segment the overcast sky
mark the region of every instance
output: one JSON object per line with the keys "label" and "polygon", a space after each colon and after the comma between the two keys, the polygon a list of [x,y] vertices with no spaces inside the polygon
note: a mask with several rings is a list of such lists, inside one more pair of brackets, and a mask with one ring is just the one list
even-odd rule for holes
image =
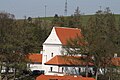
{"label": "overcast sky", "polygon": [[[15,15],[17,19],[18,18],[24,18],[24,16],[31,17],[44,17],[45,15],[45,4],[46,6],[46,16],[54,16],[56,14],[60,15],[64,15],[65,6],[65,2],[66,0],[0,0],[0,11],[3,11],[11,13]],[[120,13],[120,0],[67,0],[67,11],[68,9],[67,14],[68,15],[69,15],[73,14],[75,10],[77,7],[78,5],[79,9],[80,7],[81,13],[89,14],[93,14],[99,9],[101,5],[101,9],[105,9],[106,7],[110,7],[110,9],[111,9],[113,13],[118,14]]]}

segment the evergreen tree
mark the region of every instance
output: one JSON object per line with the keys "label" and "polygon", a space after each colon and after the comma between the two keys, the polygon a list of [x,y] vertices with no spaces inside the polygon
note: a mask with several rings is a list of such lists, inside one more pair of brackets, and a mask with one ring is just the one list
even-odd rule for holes
{"label": "evergreen tree", "polygon": [[55,15],[52,22],[52,26],[59,26],[59,22],[60,22],[58,14],[55,14]]}
{"label": "evergreen tree", "polygon": [[69,25],[69,27],[78,28],[82,28],[82,20],[79,8],[78,6],[74,13],[75,14],[71,15],[68,21]]}

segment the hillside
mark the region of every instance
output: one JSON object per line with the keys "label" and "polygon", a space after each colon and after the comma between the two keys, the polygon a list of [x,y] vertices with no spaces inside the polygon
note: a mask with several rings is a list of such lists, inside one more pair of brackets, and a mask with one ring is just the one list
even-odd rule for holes
{"label": "hillside", "polygon": [[[54,17],[35,17],[37,18],[32,18],[33,23],[35,20],[39,20],[43,23],[47,23],[47,26],[51,26],[52,20],[53,22]],[[82,22],[82,23],[85,27],[87,23],[89,18],[92,17],[94,17],[94,15],[83,15],[81,16]],[[117,24],[120,18],[120,14],[115,14],[115,15],[116,20]],[[18,21],[23,22],[24,19],[18,19]],[[65,18],[69,18],[71,16],[66,16],[68,17],[63,17]]]}

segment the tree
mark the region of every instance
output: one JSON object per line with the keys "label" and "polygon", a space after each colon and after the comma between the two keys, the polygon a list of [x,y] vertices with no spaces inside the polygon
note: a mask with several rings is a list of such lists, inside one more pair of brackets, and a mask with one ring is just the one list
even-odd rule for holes
{"label": "tree", "polygon": [[55,15],[52,22],[52,26],[59,26],[59,22],[60,22],[58,14],[55,14]]}
{"label": "tree", "polygon": [[[14,15],[9,13],[3,12],[1,12],[0,15],[0,55],[1,59],[0,60],[0,64],[2,67],[0,67],[0,68],[5,67],[5,74],[3,74],[2,78],[6,78],[4,79],[8,80],[10,76],[9,74],[9,70],[12,69],[13,69],[14,73],[14,79],[16,76],[16,71],[18,74],[21,73],[21,70],[25,69],[27,65],[26,62],[26,57],[25,59],[26,53],[27,55],[30,51],[31,52],[33,45],[31,41],[33,41],[33,38],[31,34],[30,29],[25,27],[21,27],[21,25],[16,23],[18,22],[15,19]],[[26,24],[25,21],[24,23]]]}
{"label": "tree", "polygon": [[[118,36],[119,32],[117,29],[115,23],[116,25],[114,14],[112,14],[109,8],[105,8],[107,9],[105,11],[99,10],[98,10],[93,18],[90,18],[88,25],[88,28],[86,32],[87,32],[85,36],[86,39],[87,37],[88,45],[90,53],[93,53],[94,57],[94,62],[96,69],[97,67],[96,80],[97,80],[97,76],[98,70],[101,68],[105,70],[103,70],[104,76],[104,77],[107,76],[105,77],[110,77],[112,79],[110,75],[112,75],[111,67],[112,63],[111,61],[115,53],[119,53],[119,51],[120,45],[119,47],[120,36]],[[108,72],[107,72],[109,75],[106,74],[106,68]]]}
{"label": "tree", "polygon": [[[14,25],[13,27],[14,21],[14,15],[9,13],[1,12],[0,15],[0,55],[2,56],[2,60],[0,62],[1,62],[1,66],[5,65],[3,64],[4,62],[8,63],[10,61],[7,61],[8,57],[7,56],[11,54],[13,50],[14,48],[15,50],[14,44],[12,44],[14,40],[13,33],[12,34],[13,29]],[[7,73],[9,72],[6,70],[6,74]],[[4,66],[6,66],[6,67],[10,64]],[[7,74],[6,75],[7,78]]]}
{"label": "tree", "polygon": [[77,28],[82,28],[82,20],[79,8],[78,6],[77,8],[74,13],[74,14],[70,16],[68,22],[70,27]]}
{"label": "tree", "polygon": [[[50,28],[42,27],[41,25],[37,25],[37,23],[33,31],[33,35],[35,40],[35,44],[33,45],[35,45],[35,49],[36,49],[34,52],[39,52],[39,54],[42,48],[42,45],[47,37],[51,29]],[[39,50],[40,51],[38,51],[38,50]]]}
{"label": "tree", "polygon": [[[119,43],[120,45],[120,38],[119,34],[120,34],[117,28],[116,29],[116,24],[114,14],[112,14],[109,8],[106,8],[105,11],[99,10],[96,12],[96,14],[89,19],[88,22],[87,28],[82,28],[83,33],[84,37],[85,38],[81,39],[79,38],[71,41],[69,45],[68,43],[67,50],[67,51],[70,56],[71,52],[73,55],[82,54],[87,55],[88,61],[92,61],[93,62],[96,68],[96,80],[98,80],[97,78],[99,69],[103,69],[103,74],[105,74],[101,77],[105,79],[105,80],[110,79],[114,80],[114,76],[118,76],[117,75],[113,75],[113,73],[118,73],[114,71],[113,70],[112,63],[111,61],[115,53],[117,53],[119,54],[120,47]],[[82,46],[75,44],[78,43],[80,42],[78,41],[82,41],[82,42],[87,44],[83,46]],[[91,58],[89,58],[90,56]],[[92,58],[92,60],[90,59]],[[76,46],[73,46],[74,45]],[[118,78],[119,80],[119,77]]]}

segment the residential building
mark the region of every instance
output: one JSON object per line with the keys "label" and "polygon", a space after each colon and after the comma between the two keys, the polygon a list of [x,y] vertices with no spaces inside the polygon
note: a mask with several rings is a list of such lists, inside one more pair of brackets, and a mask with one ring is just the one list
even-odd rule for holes
{"label": "residential building", "polygon": [[27,56],[29,60],[28,66],[31,71],[36,70],[42,70],[42,54],[38,53],[31,53]]}
{"label": "residential building", "polygon": [[[48,74],[52,72],[63,72],[64,69],[64,73],[66,68],[62,67],[61,67],[55,63],[54,62],[49,64],[46,63],[49,63],[49,59],[50,60],[53,58],[53,62],[54,61],[56,57],[61,57],[56,55],[61,55],[66,54],[66,52],[64,48],[65,45],[66,47],[68,40],[77,38],[79,35],[79,37],[83,37],[83,36],[80,29],[76,28],[72,28],[58,27],[53,27],[53,28],[50,34],[46,40],[43,44],[42,63],[42,67],[45,71],[45,74]],[[75,65],[77,66],[73,65],[75,66],[66,65],[68,66],[64,65],[64,66],[68,67],[69,66],[69,69],[72,70],[74,70],[72,69],[76,67],[78,71],[79,70],[81,69],[78,69],[82,66]],[[83,69],[85,70],[85,66]],[[55,64],[57,65],[52,65]]]}

